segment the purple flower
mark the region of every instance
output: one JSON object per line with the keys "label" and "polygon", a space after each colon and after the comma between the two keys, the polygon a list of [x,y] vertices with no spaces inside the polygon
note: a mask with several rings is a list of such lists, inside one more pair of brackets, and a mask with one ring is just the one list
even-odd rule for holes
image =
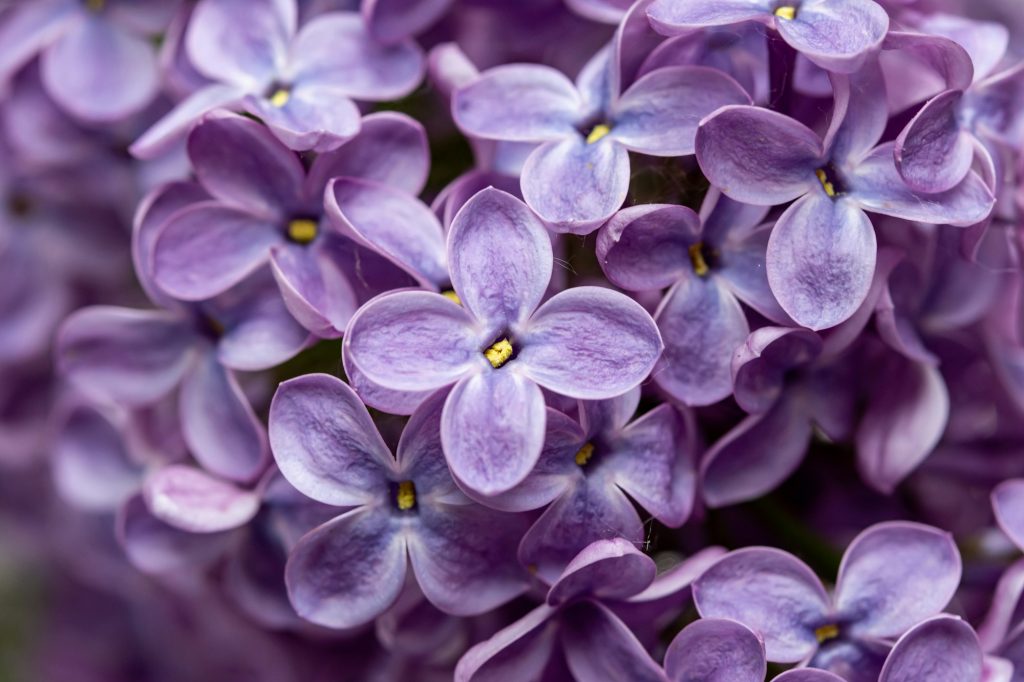
{"label": "purple flower", "polygon": [[280,140],[293,149],[323,152],[333,150],[360,130],[360,112],[351,98],[374,101],[398,98],[413,90],[423,76],[423,58],[419,47],[409,41],[385,47],[371,38],[358,14],[351,12],[324,13],[298,28],[296,0],[201,0],[193,11],[185,37],[187,56],[198,71],[213,82],[192,94],[135,142],[131,151],[142,158],[159,153],[201,115],[216,107],[237,107],[263,120]]}
{"label": "purple flower", "polygon": [[832,121],[824,140],[804,125],[777,112],[746,106],[725,107],[701,122],[696,141],[698,162],[710,181],[732,199],[757,205],[774,205],[796,199],[777,220],[767,248],[767,275],[772,290],[784,310],[798,323],[815,330],[829,328],[849,318],[863,302],[870,287],[876,259],[876,237],[866,211],[922,222],[963,226],[979,222],[989,214],[995,202],[985,182],[973,171],[952,190],[927,196],[913,191],[900,178],[892,158],[893,143],[877,145],[888,121],[884,80],[876,65],[870,64],[852,77],[834,76],[835,101]]}
{"label": "purple flower", "polygon": [[976,634],[969,624],[955,616],[940,615],[921,622],[901,636],[889,654],[878,678],[878,682],[916,682],[920,680],[939,682],[977,682],[984,679],[982,673],[984,668],[982,651]]}
{"label": "purple flower", "polygon": [[1010,479],[1003,482],[994,489],[991,495],[991,501],[996,520],[999,526],[1008,537],[1020,548],[1024,551],[1024,479]]}
{"label": "purple flower", "polygon": [[879,49],[889,27],[889,19],[884,9],[872,0],[716,0],[710,3],[703,0],[655,0],[647,12],[656,29],[671,35],[708,27],[729,25],[749,21],[757,21],[774,28],[789,45],[821,67],[837,73],[851,73],[859,69],[874,51]]}
{"label": "purple flower", "polygon": [[749,103],[751,99],[732,78],[708,67],[676,66],[659,69],[640,78],[627,88],[630,62],[642,41],[623,34],[630,21],[627,17],[611,45],[601,50],[584,68],[574,84],[561,73],[547,66],[523,64],[505,65],[491,69],[455,93],[452,104],[455,121],[467,135],[488,139],[541,143],[526,160],[521,177],[522,193],[528,205],[559,231],[587,234],[609,218],[626,199],[630,176],[629,151],[658,156],[680,156],[694,153],[694,138],[699,120],[723,105]]}
{"label": "purple flower", "polygon": [[344,340],[344,358],[349,375],[355,370],[370,382],[392,392],[427,392],[454,385],[445,405],[441,431],[445,454],[454,476],[463,484],[483,495],[493,495],[512,488],[526,477],[539,459],[544,437],[545,403],[540,387],[570,397],[593,400],[607,399],[629,391],[646,378],[664,346],[653,320],[638,304],[618,292],[596,287],[579,287],[563,291],[538,307],[551,278],[552,256],[549,234],[524,204],[500,190],[486,189],[469,200],[453,221],[448,237],[448,259],[454,291],[461,303],[429,291],[409,291],[386,294],[368,303],[353,317]]}
{"label": "purple flower", "polygon": [[654,315],[667,347],[653,373],[655,382],[673,397],[688,405],[707,405],[723,399],[733,391],[729,366],[735,349],[744,342],[750,331],[740,299],[771,319],[787,323],[788,319],[771,294],[764,272],[764,258],[771,225],[760,224],[767,212],[766,208],[741,205],[712,190],[704,202],[702,219],[686,206],[648,205],[624,208],[601,229],[596,246],[598,261],[611,282],[632,292],[655,290],[671,286]]}
{"label": "purple flower", "polygon": [[527,589],[526,576],[515,560],[514,546],[525,529],[525,519],[475,506],[457,489],[445,464],[441,446],[441,412],[445,396],[440,392],[423,403],[404,429],[395,457],[389,452],[361,401],[346,384],[329,375],[308,375],[281,384],[271,406],[270,433],[274,456],[285,478],[302,493],[319,502],[337,507],[337,516],[304,536],[292,550],[285,572],[290,600],[300,616],[327,627],[352,627],[375,619],[399,597],[409,564],[424,595],[441,610],[458,615],[474,615],[493,609]]}
{"label": "purple flower", "polygon": [[928,526],[906,522],[892,522],[873,525],[852,541],[844,554],[834,594],[830,596],[810,568],[794,556],[778,550],[761,547],[746,548],[729,553],[701,575],[693,585],[694,601],[702,617],[727,618],[739,621],[759,633],[764,640],[768,660],[778,662],[806,661],[810,666],[834,671],[852,682],[875,680],[887,647],[883,640],[901,635],[922,620],[938,613],[949,602],[960,580],[961,564],[959,552],[948,534]]}

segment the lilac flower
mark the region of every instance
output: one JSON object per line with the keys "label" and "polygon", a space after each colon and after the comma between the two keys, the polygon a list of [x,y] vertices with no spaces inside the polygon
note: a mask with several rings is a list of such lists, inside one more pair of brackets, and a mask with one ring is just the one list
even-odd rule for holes
{"label": "lilac flower", "polygon": [[374,101],[399,98],[412,90],[422,78],[423,62],[421,50],[411,41],[384,47],[371,38],[358,14],[350,12],[324,13],[298,28],[296,0],[201,0],[193,11],[185,39],[187,54],[197,71],[214,82],[193,93],[139,139],[132,147],[132,153],[145,158],[160,152],[202,114],[217,107],[237,107],[263,120],[280,140],[294,150],[332,151],[360,130],[360,112],[351,98]]}
{"label": "lilac flower", "polygon": [[937,682],[977,682],[983,679],[983,657],[977,635],[968,623],[955,616],[939,615],[919,623],[900,637],[889,654],[878,678],[878,682],[914,682],[925,679]]}
{"label": "lilac flower", "polygon": [[767,211],[763,208],[741,205],[712,190],[704,201],[701,218],[685,206],[649,205],[624,208],[601,229],[596,246],[598,260],[609,281],[628,290],[641,291],[671,287],[654,314],[667,347],[654,371],[654,381],[673,397],[688,405],[707,405],[723,399],[733,391],[729,366],[734,352],[750,332],[740,299],[771,319],[785,322],[789,320],[772,296],[764,270],[764,256],[771,226],[760,224]]}
{"label": "lilac flower", "polygon": [[404,116],[385,113],[367,117],[364,131],[334,152],[319,156],[307,173],[297,157],[257,123],[233,114],[213,112],[197,125],[189,137],[189,153],[200,185],[208,195],[166,216],[155,238],[152,256],[156,285],[177,299],[200,300],[216,296],[269,262],[287,307],[299,322],[319,336],[339,336],[360,302],[387,288],[446,281],[442,230],[428,208],[413,197],[425,181],[427,158],[422,128]]}
{"label": "lilac flower", "polygon": [[982,179],[973,171],[956,187],[940,194],[917,194],[903,183],[893,163],[891,142],[877,146],[887,122],[884,81],[877,66],[870,64],[852,77],[834,76],[835,104],[829,131],[823,140],[806,126],[777,112],[751,107],[725,107],[703,121],[696,139],[697,157],[706,176],[727,195],[741,202],[769,206],[796,199],[778,219],[768,245],[767,270],[769,283],[783,309],[798,323],[815,330],[832,327],[851,316],[864,300],[871,283],[876,257],[876,237],[866,211],[917,221],[964,226],[976,223],[988,216],[995,201]]}
{"label": "lilac flower", "polygon": [[774,28],[789,45],[821,67],[837,73],[851,73],[859,69],[874,51],[879,49],[889,27],[889,19],[884,9],[872,0],[721,0],[711,3],[700,0],[655,0],[647,12],[655,28],[670,36],[702,28],[727,25],[750,21],[757,21]]}
{"label": "lilac flower", "polygon": [[439,609],[457,615],[478,615],[511,599],[527,588],[525,575],[515,560],[512,548],[525,529],[525,519],[475,506],[458,491],[445,465],[441,444],[441,410],[446,396],[440,392],[423,403],[406,426],[395,457],[391,455],[357,395],[341,381],[327,375],[309,375],[282,383],[271,406],[270,431],[274,455],[283,475],[304,495],[337,508],[337,516],[304,536],[292,550],[286,569],[288,592],[295,610],[307,620],[330,627],[350,627],[371,621],[396,601],[410,565],[423,594]]}
{"label": "lilac flower", "polygon": [[810,568],[794,556],[775,549],[756,547],[737,550],[723,557],[693,584],[694,601],[702,617],[731,618],[748,626],[763,636],[768,660],[778,662],[806,661],[810,666],[830,670],[853,682],[875,681],[887,648],[883,640],[901,635],[924,619],[936,614],[949,602],[959,582],[962,567],[958,550],[948,534],[928,526],[906,522],[892,522],[873,525],[852,541],[845,553],[834,593],[830,596]]}
{"label": "lilac flower", "polygon": [[454,119],[465,134],[487,139],[542,143],[526,160],[521,177],[522,194],[530,207],[559,231],[587,234],[607,220],[626,198],[630,175],[629,151],[658,156],[680,156],[694,153],[694,136],[700,119],[724,105],[750,102],[749,97],[735,81],[717,70],[692,66],[674,66],[650,72],[628,87],[629,62],[641,41],[630,42],[632,36],[622,37],[630,18],[625,20],[611,45],[600,51],[584,68],[574,84],[553,68],[526,64],[504,65],[484,72],[479,79],[456,91],[452,105]]}
{"label": "lilac flower", "polygon": [[[1022,669],[1024,665],[1024,625],[1021,621],[1021,608],[1024,595],[1024,560],[1018,560],[1004,571],[992,591],[990,608],[977,630],[978,637],[986,656],[985,663],[989,676],[985,678],[985,682],[1001,682],[1014,680],[1013,673]],[[997,673],[1008,666],[1012,669],[1001,677]]]}
{"label": "lilac flower", "polygon": [[1011,479],[1003,482],[993,490],[991,495],[992,505],[998,525],[1009,538],[1024,551],[1024,479]]}
{"label": "lilac flower", "polygon": [[448,259],[454,291],[462,305],[434,292],[409,291],[386,294],[365,305],[352,319],[344,340],[346,369],[351,374],[353,368],[372,383],[394,392],[425,392],[455,385],[445,404],[442,429],[445,454],[454,476],[464,485],[486,496],[506,491],[524,479],[536,463],[542,448],[546,416],[541,387],[571,397],[594,400],[612,398],[637,386],[649,373],[664,346],[653,320],[637,303],[614,291],[595,287],[579,287],[561,292],[538,308],[551,276],[552,259],[549,235],[525,204],[498,190],[486,189],[469,200],[453,221],[448,237]]}
{"label": "lilac flower", "polygon": [[7,81],[15,71],[41,52],[41,75],[47,91],[62,108],[76,117],[91,122],[108,122],[123,119],[144,109],[157,95],[159,87],[156,53],[149,38],[163,30],[173,16],[177,3],[173,0],[32,0],[7,10],[6,14],[0,14],[0,82]]}

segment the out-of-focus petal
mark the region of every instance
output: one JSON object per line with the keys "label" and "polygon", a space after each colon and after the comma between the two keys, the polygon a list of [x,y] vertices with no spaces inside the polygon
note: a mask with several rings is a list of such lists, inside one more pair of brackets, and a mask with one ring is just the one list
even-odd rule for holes
{"label": "out-of-focus petal", "polygon": [[230,483],[216,478],[195,467],[184,465],[169,465],[151,474],[146,480],[143,493],[148,507],[155,517],[179,529],[197,533],[210,533],[228,530],[242,526],[255,516],[260,506],[259,494],[251,490],[241,489]]}

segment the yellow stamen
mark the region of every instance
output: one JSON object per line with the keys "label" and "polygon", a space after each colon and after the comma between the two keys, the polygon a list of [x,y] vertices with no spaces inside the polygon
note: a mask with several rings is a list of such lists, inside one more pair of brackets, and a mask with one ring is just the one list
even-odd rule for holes
{"label": "yellow stamen", "polygon": [[837,625],[833,624],[827,624],[819,627],[815,630],[815,635],[819,643],[822,643],[831,639],[838,637],[839,633],[839,629]]}
{"label": "yellow stamen", "polygon": [[274,92],[270,99],[270,103],[274,106],[278,108],[284,107],[290,99],[290,92],[286,89],[282,88]]}
{"label": "yellow stamen", "polygon": [[106,4],[106,0],[86,0],[86,8],[93,12],[99,12],[103,10]]}
{"label": "yellow stamen", "polygon": [[702,277],[707,275],[709,271],[709,267],[704,257],[702,244],[698,242],[688,247],[688,251],[694,270],[695,274]]}
{"label": "yellow stamen", "polygon": [[593,455],[594,451],[594,445],[588,442],[579,449],[575,456],[575,462],[578,466],[583,467],[589,462]]}
{"label": "yellow stamen", "polygon": [[413,508],[416,503],[416,496],[414,483],[411,481],[403,481],[399,483],[396,499],[397,505],[400,510],[405,511]]}
{"label": "yellow stamen", "polygon": [[313,241],[316,237],[318,233],[318,225],[316,221],[308,219],[294,219],[288,223],[288,237],[293,241],[302,244],[307,244]]}
{"label": "yellow stamen", "polygon": [[594,127],[587,136],[586,141],[589,145],[595,143],[610,133],[611,130],[609,126],[604,124],[599,124]]}
{"label": "yellow stamen", "polygon": [[484,351],[484,355],[495,369],[499,368],[509,360],[513,353],[513,347],[507,338],[497,342]]}
{"label": "yellow stamen", "polygon": [[442,291],[442,295],[452,301],[459,305],[462,305],[461,299],[454,290]]}
{"label": "yellow stamen", "polygon": [[793,6],[782,6],[777,8],[774,13],[777,17],[788,20],[794,20],[796,13],[796,8]]}
{"label": "yellow stamen", "polygon": [[830,197],[836,197],[836,192],[833,183],[828,181],[827,173],[822,169],[817,169],[815,173],[826,193]]}

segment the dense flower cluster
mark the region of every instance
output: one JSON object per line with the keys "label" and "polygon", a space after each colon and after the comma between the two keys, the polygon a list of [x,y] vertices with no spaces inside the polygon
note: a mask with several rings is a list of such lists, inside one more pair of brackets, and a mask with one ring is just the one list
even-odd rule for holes
{"label": "dense flower cluster", "polygon": [[1024,673],[1024,7],[1005,0],[0,0],[0,621],[21,635],[19,680],[94,681],[820,682],[1022,682]]}

